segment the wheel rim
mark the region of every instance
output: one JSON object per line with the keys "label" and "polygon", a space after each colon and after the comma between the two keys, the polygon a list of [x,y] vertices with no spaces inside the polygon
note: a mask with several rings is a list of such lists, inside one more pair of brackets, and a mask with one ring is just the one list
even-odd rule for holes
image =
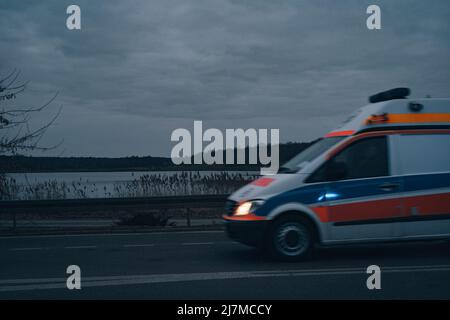
{"label": "wheel rim", "polygon": [[294,222],[290,222],[281,225],[278,229],[276,233],[275,240],[275,245],[278,251],[282,254],[286,256],[296,256],[300,255],[308,248],[309,244],[309,234],[307,230],[304,226],[299,223]]}

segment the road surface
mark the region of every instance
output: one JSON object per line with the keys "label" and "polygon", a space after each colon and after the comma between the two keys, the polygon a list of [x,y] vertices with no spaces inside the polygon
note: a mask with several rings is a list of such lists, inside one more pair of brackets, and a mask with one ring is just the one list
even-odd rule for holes
{"label": "road surface", "polygon": [[[285,263],[270,261],[251,248],[230,241],[222,231],[205,231],[201,232],[180,232],[162,233],[49,236],[7,237],[0,238],[0,299],[27,299],[31,298],[48,299],[232,299],[362,299],[432,299],[450,298],[450,243],[445,241],[435,242],[371,245],[317,249],[309,261],[300,263]],[[81,270],[81,290],[69,290],[66,286],[66,270],[69,265],[78,265]],[[378,265],[381,269],[381,290],[368,290],[366,284],[367,277],[366,268],[371,265]]]}

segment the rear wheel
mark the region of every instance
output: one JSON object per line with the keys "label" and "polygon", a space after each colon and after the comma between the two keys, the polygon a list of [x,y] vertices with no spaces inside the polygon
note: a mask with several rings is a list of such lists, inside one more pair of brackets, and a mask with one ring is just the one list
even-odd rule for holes
{"label": "rear wheel", "polygon": [[270,255],[277,260],[290,261],[297,261],[306,259],[309,255],[312,247],[314,243],[313,230],[309,223],[304,219],[288,216],[275,221],[269,232],[267,249]]}

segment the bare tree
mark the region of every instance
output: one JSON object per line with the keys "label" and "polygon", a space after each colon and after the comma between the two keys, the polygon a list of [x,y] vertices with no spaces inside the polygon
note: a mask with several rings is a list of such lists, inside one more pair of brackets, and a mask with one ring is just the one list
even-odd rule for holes
{"label": "bare tree", "polygon": [[15,100],[18,94],[22,93],[26,89],[28,82],[19,83],[20,70],[15,69],[5,77],[0,79],[0,155],[5,154],[16,154],[22,151],[40,150],[42,151],[55,148],[58,145],[50,146],[42,146],[39,142],[46,131],[55,121],[60,114],[61,106],[57,113],[47,122],[43,125],[37,128],[32,129],[30,125],[30,120],[33,114],[42,111],[50,105],[56,98],[59,93],[55,93],[50,99],[40,106],[34,107],[6,107],[1,105],[10,100]]}
{"label": "bare tree", "polygon": [[[53,103],[59,93],[56,93],[48,100],[43,104],[36,107],[29,106],[27,107],[17,107],[12,103],[18,96],[26,90],[28,82],[19,82],[20,71],[15,69],[4,77],[0,77],[0,155],[15,155],[25,151],[39,150],[43,151],[56,148],[59,144],[51,146],[44,146],[40,144],[40,140],[48,128],[55,122],[61,111],[61,106],[58,110],[46,123],[36,128],[32,128],[30,121],[33,115],[45,109]],[[13,199],[14,182],[7,178],[4,171],[0,167],[0,200]]]}

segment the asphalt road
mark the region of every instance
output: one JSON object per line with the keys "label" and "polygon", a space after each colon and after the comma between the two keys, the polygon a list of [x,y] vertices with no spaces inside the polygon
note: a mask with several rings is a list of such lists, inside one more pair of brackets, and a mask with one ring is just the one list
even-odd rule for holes
{"label": "asphalt road", "polygon": [[[339,247],[316,249],[310,261],[298,263],[285,263],[270,261],[255,250],[228,240],[222,231],[194,232],[53,236],[7,237],[0,238],[0,299],[55,299],[276,299],[437,299],[450,299],[450,243],[445,241]],[[78,265],[81,270],[81,290],[69,290],[66,286],[66,268],[70,265]],[[370,265],[378,265],[381,269],[381,290],[368,290],[366,284],[367,277],[366,268]]]}

